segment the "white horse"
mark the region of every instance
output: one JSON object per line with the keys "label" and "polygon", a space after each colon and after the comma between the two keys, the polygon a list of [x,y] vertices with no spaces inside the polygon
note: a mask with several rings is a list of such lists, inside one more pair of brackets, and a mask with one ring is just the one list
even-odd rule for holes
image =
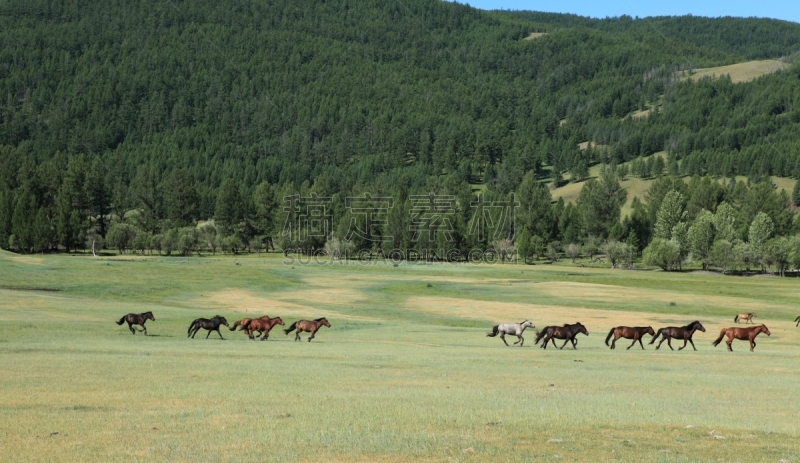
{"label": "white horse", "polygon": [[499,334],[504,343],[509,346],[505,339],[506,334],[518,336],[518,341],[513,344],[520,344],[520,347],[525,343],[522,334],[527,327],[535,328],[535,325],[528,320],[526,320],[520,323],[514,323],[495,325],[490,333],[487,333],[487,337],[494,337]]}

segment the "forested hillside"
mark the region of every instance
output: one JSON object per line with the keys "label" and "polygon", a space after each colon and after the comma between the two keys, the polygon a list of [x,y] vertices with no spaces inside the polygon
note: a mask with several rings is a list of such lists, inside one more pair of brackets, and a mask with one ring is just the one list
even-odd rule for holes
{"label": "forested hillside", "polygon": [[[491,239],[469,234],[470,205],[479,189],[490,201],[518,197],[526,224],[521,231],[557,249],[572,241],[627,239],[631,235],[614,204],[608,204],[601,217],[592,217],[587,201],[598,184],[607,186],[606,197],[619,197],[609,176],[587,182],[585,198],[576,205],[550,204],[546,183],[585,179],[590,164],[614,165],[666,150],[669,161],[652,175],[748,176],[756,185],[727,188],[707,210],[714,213],[718,203],[740,201],[768,175],[800,178],[800,65],[739,85],[726,79],[690,81],[681,77],[693,69],[737,63],[754,58],[784,58],[791,63],[800,47],[800,24],[758,19],[671,18],[594,20],[566,15],[483,11],[439,0],[156,1],[10,0],[0,6],[0,246],[23,252],[81,248],[103,239],[121,249],[178,249],[185,253],[199,247],[237,250],[279,238],[284,224],[281,197],[312,192],[333,199],[330,237],[345,240],[351,217],[344,198],[369,193],[396,198],[387,222],[366,239],[348,244],[359,250],[392,235],[392,247],[423,246],[407,225],[411,194],[454,194],[454,241],[460,249],[491,247]],[[770,213],[778,235],[794,232],[787,198],[772,192],[781,209]],[[755,214],[737,209],[736,239],[745,240]],[[283,236],[284,245],[307,249],[325,247],[325,237],[299,241]],[[652,230],[639,236],[632,247],[640,251],[649,243]],[[195,224],[214,218],[201,234]],[[548,32],[533,40],[523,40],[534,32]]]}

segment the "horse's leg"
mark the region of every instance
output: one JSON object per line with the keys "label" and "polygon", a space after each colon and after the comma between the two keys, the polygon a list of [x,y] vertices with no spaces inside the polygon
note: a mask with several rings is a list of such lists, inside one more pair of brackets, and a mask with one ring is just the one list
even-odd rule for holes
{"label": "horse's leg", "polygon": [[548,342],[550,341],[551,337],[550,335],[546,335],[544,339],[544,341],[541,347],[542,348],[546,350]]}
{"label": "horse's leg", "polygon": [[642,343],[642,339],[640,337],[638,341],[643,351],[644,349],[645,351],[645,349]]}
{"label": "horse's leg", "polygon": [[146,327],[144,323],[141,324],[145,337],[146,335],[147,337],[147,331]]}
{"label": "horse's leg", "polygon": [[207,335],[206,339],[208,339],[209,336],[212,331],[213,330],[209,329]]}
{"label": "horse's leg", "polygon": [[500,335],[501,339],[502,339],[506,346],[509,346],[506,340],[505,339],[505,332],[501,332]]}
{"label": "horse's leg", "polygon": [[519,343],[521,348],[524,344],[524,339],[522,335],[520,334],[516,336],[520,339],[515,343],[515,344]]}
{"label": "horse's leg", "polygon": [[[567,338],[562,345],[560,349],[564,350],[563,349],[565,346],[570,340],[571,339]],[[573,348],[575,348],[574,346],[573,344]]]}
{"label": "horse's leg", "polygon": [[733,338],[732,336],[728,336],[728,338],[726,341],[727,346],[728,350],[732,352],[733,351],[732,346]]}
{"label": "horse's leg", "polygon": [[[219,326],[218,328],[217,326],[216,331],[221,339],[224,340],[224,338],[223,338],[219,329]],[[209,333],[210,335],[210,332]]]}
{"label": "horse's leg", "polygon": [[683,350],[686,347],[687,343],[688,337],[684,336],[684,344],[683,346],[679,348],[679,350]]}
{"label": "horse's leg", "polygon": [[131,332],[131,333],[135,335],[135,329],[133,328],[131,323],[129,321],[128,323],[129,329]]}
{"label": "horse's leg", "polygon": [[688,340],[691,344],[694,350],[697,351],[696,346],[695,346],[691,337],[689,337]]}
{"label": "horse's leg", "polygon": [[656,349],[657,350],[659,350],[661,345],[666,339],[666,335],[662,335],[661,341],[657,344]]}
{"label": "horse's leg", "polygon": [[671,345],[671,337],[667,337],[667,341],[668,345],[672,351],[673,350],[674,350],[672,346]]}
{"label": "horse's leg", "polygon": [[615,332],[614,339],[612,341],[610,348],[612,350],[616,349],[615,348],[616,341],[618,340],[618,337]]}
{"label": "horse's leg", "polygon": [[625,350],[628,350],[635,345],[638,339],[638,337],[636,336],[634,336],[632,344]]}
{"label": "horse's leg", "polygon": [[299,332],[300,334],[300,332],[299,328],[296,332],[296,334],[295,341],[299,341],[301,340],[300,337]]}
{"label": "horse's leg", "polygon": [[308,339],[308,342],[312,342],[311,341],[315,336],[316,331],[312,332]]}

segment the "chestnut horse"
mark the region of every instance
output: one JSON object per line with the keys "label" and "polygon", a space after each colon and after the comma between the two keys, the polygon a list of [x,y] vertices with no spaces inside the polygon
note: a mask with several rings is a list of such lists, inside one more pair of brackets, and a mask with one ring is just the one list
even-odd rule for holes
{"label": "chestnut horse", "polygon": [[245,328],[248,332],[251,340],[254,340],[253,333],[257,331],[261,337],[260,339],[264,341],[268,339],[270,330],[276,325],[284,325],[283,320],[279,317],[270,319],[269,317],[262,317],[260,318],[251,320]]}
{"label": "chestnut horse", "polygon": [[[230,327],[230,331],[236,331],[237,327],[241,327],[243,332],[251,339],[253,338],[250,331],[247,327],[250,322],[256,319],[250,318],[244,318],[237,321]],[[259,319],[270,319],[269,315],[264,315],[266,316],[259,317]]]}
{"label": "chestnut horse", "polygon": [[754,313],[742,313],[737,315],[734,319],[735,324],[741,322],[739,321],[744,321],[745,323],[749,322],[753,324],[755,323],[751,320],[757,315]]}
{"label": "chestnut horse", "polygon": [[295,322],[288,328],[283,331],[287,335],[291,332],[296,329],[296,334],[295,341],[300,341],[300,333],[304,331],[312,333],[308,339],[308,343],[315,337],[315,333],[323,326],[329,327],[331,326],[326,318],[324,316],[323,318],[319,318],[313,321],[306,320],[302,320]]}
{"label": "chestnut horse", "polygon": [[122,317],[116,324],[121,325],[126,322],[127,322],[129,328],[131,333],[135,335],[135,331],[132,325],[138,325],[142,327],[142,331],[147,336],[147,331],[145,326],[145,322],[149,319],[155,321],[155,319],[151,311],[139,314],[130,313]]}
{"label": "chestnut horse", "polygon": [[610,346],[611,350],[615,349],[615,343],[620,338],[633,339],[632,344],[627,349],[629,350],[638,341],[642,349],[644,349],[642,342],[642,337],[646,334],[655,335],[653,328],[649,326],[645,327],[634,327],[618,326],[610,330],[604,344],[609,345],[609,341],[613,335],[614,338]]}
{"label": "chestnut horse", "polygon": [[706,331],[702,324],[698,321],[694,321],[685,327],[670,327],[660,328],[652,338],[649,344],[654,344],[657,338],[661,335],[663,336],[656,348],[657,351],[666,339],[671,350],[674,350],[670,343],[672,338],[684,340],[684,345],[678,349],[680,350],[684,349],[689,341],[695,351],[697,350],[692,339],[693,334],[698,330],[704,332]]}
{"label": "chestnut horse", "polygon": [[202,328],[208,330],[206,340],[208,337],[212,331],[217,331],[220,338],[224,340],[219,330],[219,326],[222,325],[229,327],[227,320],[223,317],[217,315],[210,319],[200,318],[193,321],[187,332],[190,337],[194,338],[195,334]]}
{"label": "chestnut horse", "polygon": [[715,347],[722,341],[723,337],[727,336],[726,344],[729,351],[732,351],[732,343],[734,339],[745,340],[749,340],[750,344],[750,351],[753,352],[756,345],[755,338],[762,332],[768,336],[772,335],[769,330],[763,323],[762,325],[746,328],[733,327],[722,329],[718,338],[712,343]]}
{"label": "chestnut horse", "polygon": [[520,344],[520,348],[525,343],[522,334],[527,327],[536,328],[528,319],[520,323],[512,323],[495,325],[490,333],[487,333],[486,337],[494,337],[499,334],[506,346],[509,346],[505,339],[505,334],[517,336],[518,340],[513,344]]}
{"label": "chestnut horse", "polygon": [[574,349],[576,349],[577,341],[575,338],[579,332],[588,336],[589,334],[585,326],[578,322],[575,324],[566,324],[562,326],[549,326],[537,335],[537,342],[544,337],[544,341],[541,347],[546,349],[548,342],[552,341],[553,346],[557,346],[553,339],[561,339],[565,340],[560,349],[563,349],[568,342],[572,343]]}

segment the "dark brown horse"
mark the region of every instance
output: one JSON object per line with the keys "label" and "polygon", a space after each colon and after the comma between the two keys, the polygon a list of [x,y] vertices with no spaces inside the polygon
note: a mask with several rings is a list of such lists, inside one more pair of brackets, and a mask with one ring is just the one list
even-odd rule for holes
{"label": "dark brown horse", "polygon": [[578,333],[582,333],[588,336],[589,334],[585,326],[579,322],[575,324],[566,324],[562,326],[549,326],[537,335],[537,339],[536,344],[543,336],[544,340],[541,347],[546,349],[548,342],[552,341],[553,346],[556,346],[554,339],[561,339],[565,340],[560,349],[563,349],[568,342],[572,343],[574,349],[576,349],[577,343],[576,337]]}
{"label": "dark brown horse", "polygon": [[120,325],[127,322],[129,328],[131,333],[135,335],[135,331],[132,325],[138,325],[142,327],[142,331],[147,336],[147,330],[145,326],[145,321],[150,320],[156,321],[151,311],[139,314],[131,313],[124,316],[115,324]]}
{"label": "dark brown horse", "polygon": [[269,317],[263,317],[251,320],[245,329],[250,333],[249,336],[251,340],[254,340],[253,332],[259,332],[260,340],[264,341],[268,339],[270,330],[276,325],[284,325],[283,320],[279,317],[270,319]]}
{"label": "dark brown horse", "polygon": [[733,327],[722,329],[718,338],[712,343],[715,347],[721,342],[723,338],[727,336],[726,344],[729,351],[732,351],[732,343],[734,339],[745,340],[749,340],[750,344],[750,351],[753,352],[756,345],[755,339],[759,333],[764,333],[769,337],[771,334],[768,328],[763,324],[761,325],[752,327],[744,328]]}
{"label": "dark brown horse", "polygon": [[188,336],[194,338],[195,334],[202,328],[208,330],[206,340],[208,337],[212,331],[216,331],[220,337],[220,338],[224,340],[219,329],[220,325],[224,325],[229,328],[227,320],[223,317],[217,315],[210,319],[200,318],[193,321],[188,330]]}
{"label": "dark brown horse", "polygon": [[678,349],[681,350],[686,347],[687,343],[690,343],[695,351],[697,350],[692,339],[693,334],[698,330],[704,332],[706,331],[702,324],[698,321],[694,321],[688,325],[681,327],[670,327],[660,328],[652,338],[649,344],[654,344],[657,338],[661,335],[662,339],[656,347],[657,351],[666,339],[671,350],[674,350],[671,344],[671,339],[674,338],[679,340],[684,339],[684,345]]}
{"label": "dark brown horse", "polygon": [[296,330],[295,342],[301,340],[300,333],[304,331],[312,333],[308,339],[309,343],[315,336],[315,333],[323,326],[329,327],[331,326],[326,318],[319,318],[313,321],[306,320],[302,320],[295,322],[286,329],[283,332],[288,335],[292,331]]}
{"label": "dark brown horse", "polygon": [[608,347],[610,338],[613,336],[614,338],[610,346],[611,350],[615,349],[615,343],[620,338],[633,339],[632,344],[627,349],[629,350],[638,341],[642,349],[644,349],[642,342],[642,337],[646,334],[655,335],[653,328],[649,326],[645,327],[634,327],[618,326],[610,330],[606,339],[605,338],[605,343]]}

